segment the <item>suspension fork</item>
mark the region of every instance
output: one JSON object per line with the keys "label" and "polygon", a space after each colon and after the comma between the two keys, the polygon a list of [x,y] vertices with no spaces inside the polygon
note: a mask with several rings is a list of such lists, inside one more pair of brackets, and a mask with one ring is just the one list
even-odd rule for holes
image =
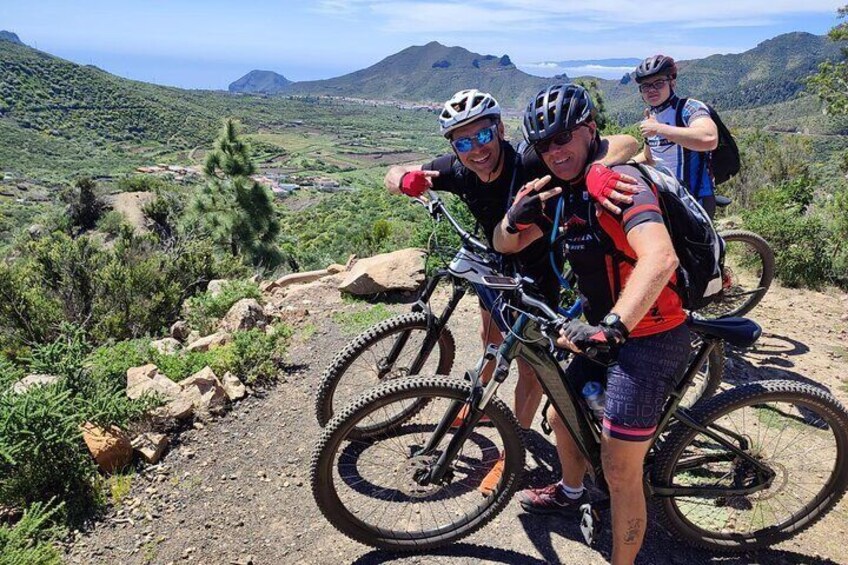
{"label": "suspension fork", "polygon": [[[463,401],[458,400],[453,402],[431,436],[426,446],[415,455],[433,452],[450,428],[463,406],[469,406],[469,412],[446,447],[432,467],[428,475],[421,478],[421,484],[441,483],[450,469],[450,464],[457,456],[465,443],[473,432],[474,428],[482,417],[484,409],[494,396],[500,386],[508,377],[510,365],[521,343],[510,333],[498,349],[490,344],[474,371],[466,374],[466,378],[472,381],[472,389],[470,397]],[[485,386],[480,379],[480,374],[484,366],[494,358],[496,363],[492,378]]]}
{"label": "suspension fork", "polygon": [[[410,366],[410,374],[416,374],[420,371],[438,340],[444,327],[467,290],[454,281],[452,295],[444,310],[438,318],[434,318],[429,307],[429,301],[439,282],[451,274],[445,270],[438,270],[436,275],[430,278],[418,299],[412,308],[412,312],[426,312],[428,321],[428,328],[421,348]],[[381,379],[393,366],[408,341],[411,331],[407,329],[400,334],[387,355],[378,365],[378,374]]]}

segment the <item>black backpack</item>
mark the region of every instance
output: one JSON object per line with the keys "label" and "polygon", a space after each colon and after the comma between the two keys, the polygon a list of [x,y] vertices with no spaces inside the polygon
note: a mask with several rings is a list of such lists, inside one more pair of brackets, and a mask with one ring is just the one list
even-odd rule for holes
{"label": "black backpack", "polygon": [[[711,118],[717,126],[718,142],[717,148],[711,151],[710,166],[716,186],[725,182],[734,176],[739,172],[741,161],[739,151],[735,141],[729,130],[722,121],[718,114],[712,106],[705,104],[710,114]],[[675,111],[675,119],[677,127],[685,127],[682,116],[683,110],[689,98],[680,98]],[[687,153],[692,152],[684,148],[684,159],[687,160]]]}
{"label": "black backpack", "polygon": [[[676,284],[668,284],[681,297],[684,308],[690,311],[700,309],[714,301],[722,290],[722,275],[724,267],[724,243],[717,233],[707,213],[681,182],[671,175],[644,164],[630,162],[639,169],[646,182],[656,190],[664,222],[669,233],[679,262]],[[618,250],[612,256],[632,264],[636,261]]]}

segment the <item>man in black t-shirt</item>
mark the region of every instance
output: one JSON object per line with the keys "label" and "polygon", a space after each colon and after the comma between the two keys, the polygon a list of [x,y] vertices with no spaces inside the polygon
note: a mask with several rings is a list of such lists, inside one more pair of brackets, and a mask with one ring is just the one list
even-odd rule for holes
{"label": "man in black t-shirt", "polygon": [[[521,157],[505,138],[500,107],[490,94],[471,89],[458,92],[445,103],[439,118],[441,132],[450,142],[454,152],[443,155],[424,165],[392,166],[387,173],[384,182],[387,189],[394,194],[418,195],[428,188],[454,193],[465,203],[481,227],[490,246],[493,241],[493,233],[508,209],[512,193],[525,182]],[[552,306],[558,301],[559,283],[550,265],[547,242],[541,240],[515,255],[520,273],[533,279]],[[519,376],[515,391],[515,414],[522,428],[529,429],[541,400],[542,390],[531,368],[519,359],[518,366]],[[616,136],[608,145],[613,149],[602,162],[623,162],[637,152],[638,144],[631,136]],[[484,344],[500,344],[503,339],[489,312],[481,306],[481,337]],[[499,481],[503,465],[501,459],[479,486],[482,493],[489,494]],[[624,183],[619,175],[612,183],[622,192],[613,191],[611,198],[629,202]],[[484,382],[491,378],[493,367],[490,362],[481,374]]]}

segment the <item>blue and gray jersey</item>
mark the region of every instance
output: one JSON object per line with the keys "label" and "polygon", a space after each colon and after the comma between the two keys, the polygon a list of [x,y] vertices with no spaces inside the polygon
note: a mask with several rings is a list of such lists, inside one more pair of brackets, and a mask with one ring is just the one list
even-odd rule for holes
{"label": "blue and gray jersey", "polygon": [[[684,184],[695,197],[700,199],[714,194],[715,185],[710,166],[710,152],[701,152],[686,150],[681,146],[659,135],[650,137],[646,140],[657,165],[664,167]],[[698,118],[710,115],[709,108],[703,103],[692,98],[687,99],[681,112],[681,124],[677,123],[677,109],[682,100],[673,94],[664,104],[650,109],[651,115],[655,116],[658,122],[670,125],[687,127]]]}

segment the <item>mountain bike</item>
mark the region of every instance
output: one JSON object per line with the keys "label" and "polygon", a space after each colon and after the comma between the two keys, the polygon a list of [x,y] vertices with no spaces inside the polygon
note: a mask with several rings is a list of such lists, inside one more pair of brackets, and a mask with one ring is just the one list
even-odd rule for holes
{"label": "mountain bike", "polygon": [[[485,283],[514,297],[507,303],[517,316],[501,347],[491,348],[463,378],[444,376],[416,376],[390,381],[368,391],[334,417],[320,437],[311,459],[311,491],[324,517],[343,534],[366,545],[389,550],[424,551],[447,545],[480,529],[502,511],[521,484],[526,452],[515,416],[496,394],[516,356],[534,366],[541,384],[589,465],[595,485],[606,497],[581,506],[577,517],[586,543],[593,544],[601,528],[601,511],[609,505],[600,454],[601,425],[553,355],[551,344],[566,319],[526,292],[515,278],[489,276]],[[848,489],[848,413],[836,399],[819,388],[793,381],[764,381],[737,386],[687,410],[679,404],[699,365],[721,339],[737,347],[749,347],[760,335],[760,327],[747,319],[690,320],[690,328],[701,333],[703,342],[667,402],[646,461],[645,473],[646,495],[656,504],[660,521],[675,536],[697,546],[720,552],[753,550],[781,542],[812,526],[833,508]],[[423,402],[425,406],[413,416],[368,437],[361,437],[354,430]],[[476,488],[500,456],[504,461],[503,477],[490,495],[483,497]],[[494,378],[484,385],[479,376],[484,362],[495,362]],[[585,354],[599,361],[606,353],[590,347]],[[451,426],[462,410],[466,415],[458,427]],[[477,425],[485,415],[492,425]]]}
{"label": "mountain bike", "polygon": [[[319,425],[324,427],[341,408],[368,388],[381,382],[416,374],[450,374],[455,356],[455,339],[446,325],[461,299],[470,289],[476,294],[485,308],[492,312],[499,299],[498,293],[482,283],[481,274],[497,275],[502,263],[502,257],[463,229],[452,216],[436,192],[429,192],[426,198],[412,199],[426,207],[435,221],[446,220],[460,237],[461,248],[446,267],[438,270],[427,282],[411,312],[385,320],[364,331],[341,350],[321,375],[315,397],[315,412]],[[724,344],[718,343],[711,350],[685,395],[683,405],[688,406],[713,394],[721,383],[725,363]],[[444,309],[438,315],[430,309],[430,299],[441,282],[451,282],[452,293]],[[358,429],[365,435],[378,431],[407,417],[420,407],[414,406],[404,413],[388,414],[383,422],[374,422]],[[582,309],[578,300],[560,312],[570,318],[578,317]],[[498,317],[492,316],[502,334],[510,328]],[[699,337],[693,333],[693,345],[699,345]]]}

